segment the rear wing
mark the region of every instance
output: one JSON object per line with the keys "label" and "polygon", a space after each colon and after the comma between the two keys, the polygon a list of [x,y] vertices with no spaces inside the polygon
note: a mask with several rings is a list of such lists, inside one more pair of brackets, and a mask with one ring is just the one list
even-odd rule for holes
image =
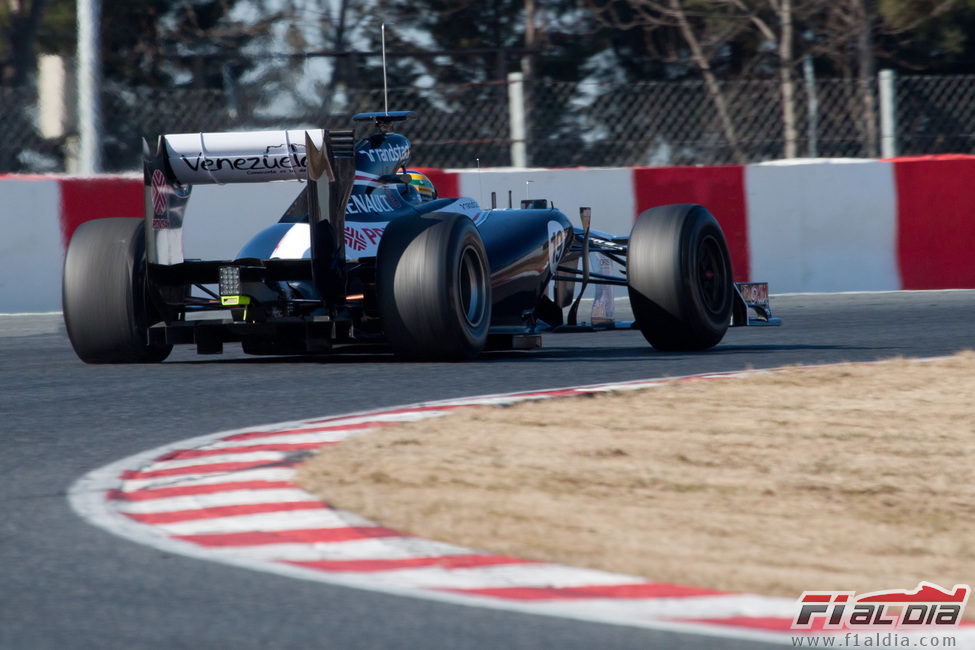
{"label": "rear wing", "polygon": [[307,155],[305,143],[306,134],[321,148],[325,135],[325,129],[294,130],[184,134],[163,135],[160,139],[160,149],[176,180],[183,185],[216,184],[286,180],[305,181],[307,174]]}
{"label": "rear wing", "polygon": [[184,265],[182,234],[185,210],[193,185],[288,181],[305,183],[290,210],[308,212],[311,229],[312,267],[316,286],[323,297],[337,291],[336,282],[344,283],[344,216],[355,175],[353,130],[293,130],[160,135],[155,151],[143,142],[145,219],[148,263],[156,265]]}

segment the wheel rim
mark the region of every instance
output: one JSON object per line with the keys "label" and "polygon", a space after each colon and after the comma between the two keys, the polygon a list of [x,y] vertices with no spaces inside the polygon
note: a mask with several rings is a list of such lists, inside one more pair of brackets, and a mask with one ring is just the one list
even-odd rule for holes
{"label": "wheel rim", "polygon": [[699,292],[705,307],[710,314],[720,316],[724,311],[730,299],[729,282],[726,271],[727,263],[723,249],[716,237],[707,234],[702,240],[699,246],[697,260],[697,280]]}
{"label": "wheel rim", "polygon": [[458,280],[457,285],[459,289],[460,309],[469,328],[476,328],[483,322],[487,307],[487,280],[481,256],[478,250],[471,246],[467,246],[462,252],[458,269]]}

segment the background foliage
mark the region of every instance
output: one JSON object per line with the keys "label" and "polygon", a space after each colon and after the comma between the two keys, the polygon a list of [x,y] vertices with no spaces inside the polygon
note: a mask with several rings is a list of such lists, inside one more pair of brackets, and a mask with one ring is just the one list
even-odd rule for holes
{"label": "background foliage", "polygon": [[[380,25],[386,22],[390,85],[403,107],[417,110],[439,128],[456,120],[465,133],[420,138],[444,155],[464,144],[471,146],[461,161],[440,157],[441,164],[469,164],[474,156],[488,164],[507,164],[505,76],[514,70],[526,74],[532,159],[537,164],[622,164],[604,151],[608,146],[637,148],[624,164],[731,162],[805,155],[803,66],[811,65],[819,82],[837,108],[823,120],[852,145],[819,154],[878,156],[876,70],[893,69],[900,77],[966,75],[975,61],[975,0],[413,0],[103,0],[101,28],[106,134],[103,146],[110,168],[135,168],[138,138],[165,132],[292,125],[297,121],[328,125],[358,110],[377,110],[381,101]],[[37,58],[41,53],[73,57],[76,47],[75,0],[0,0],[0,118],[0,170],[60,168],[67,141],[50,142],[31,135]],[[942,90],[918,83],[930,96],[904,95],[904,104],[924,109],[906,119],[940,147],[964,148],[930,131],[960,119],[945,108],[932,115]],[[776,144],[754,133],[754,124],[774,125]],[[651,140],[630,143],[637,131]],[[667,126],[683,114],[684,122]]]}

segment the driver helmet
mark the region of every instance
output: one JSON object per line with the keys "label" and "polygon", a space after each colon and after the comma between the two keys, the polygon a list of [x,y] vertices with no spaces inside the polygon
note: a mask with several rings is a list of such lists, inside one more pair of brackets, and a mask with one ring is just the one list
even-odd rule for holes
{"label": "driver helmet", "polygon": [[429,178],[420,172],[413,170],[405,170],[405,173],[410,176],[410,183],[416,190],[419,194],[421,203],[428,202],[437,199],[437,191]]}

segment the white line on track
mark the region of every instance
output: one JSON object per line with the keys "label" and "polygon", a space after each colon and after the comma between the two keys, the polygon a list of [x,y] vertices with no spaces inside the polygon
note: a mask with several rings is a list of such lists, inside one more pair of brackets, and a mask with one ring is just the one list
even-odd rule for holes
{"label": "white line on track", "polygon": [[389,537],[320,544],[274,544],[227,548],[226,552],[249,558],[271,561],[292,562],[379,560],[396,560],[442,556],[452,556],[470,554],[470,549],[444,543],[408,537]]}
{"label": "white line on track", "polygon": [[468,568],[450,568],[434,567],[370,572],[364,577],[376,586],[388,585],[400,588],[445,590],[514,588],[519,587],[540,587],[554,589],[564,588],[629,584],[642,584],[646,580],[632,576],[622,576],[599,571],[582,569],[551,564],[513,564],[495,566]]}
{"label": "white line on track", "polygon": [[121,512],[132,514],[148,514],[242,505],[269,503],[284,503],[307,502],[320,503],[319,499],[299,488],[237,490],[207,494],[128,502],[123,501],[114,506]]}
{"label": "white line on track", "polygon": [[259,468],[224,474],[185,475],[178,477],[168,477],[141,479],[122,479],[119,489],[126,492],[132,492],[140,490],[163,489],[176,485],[187,486],[215,485],[233,482],[264,481],[272,482],[283,481],[291,481],[294,475],[294,470],[290,468]]}
{"label": "white line on track", "polygon": [[[344,431],[342,432],[306,433],[295,432],[284,435],[278,433],[273,436],[243,440],[222,441],[201,447],[201,449],[210,449],[239,448],[272,444],[282,445],[291,444],[322,443],[339,442],[351,436],[352,432]],[[367,430],[356,432],[361,433]]]}
{"label": "white line on track", "polygon": [[281,452],[265,452],[251,452],[190,458],[174,460],[167,460],[155,462],[141,470],[145,473],[156,472],[189,467],[203,467],[209,465],[215,465],[234,462],[238,463],[249,462],[274,462],[287,459],[289,454]]}
{"label": "white line on track", "polygon": [[255,531],[270,532],[325,528],[342,528],[358,526],[373,526],[372,522],[345,512],[327,509],[292,511],[232,516],[171,523],[162,523],[155,526],[159,531],[175,536],[214,534],[241,533]]}

